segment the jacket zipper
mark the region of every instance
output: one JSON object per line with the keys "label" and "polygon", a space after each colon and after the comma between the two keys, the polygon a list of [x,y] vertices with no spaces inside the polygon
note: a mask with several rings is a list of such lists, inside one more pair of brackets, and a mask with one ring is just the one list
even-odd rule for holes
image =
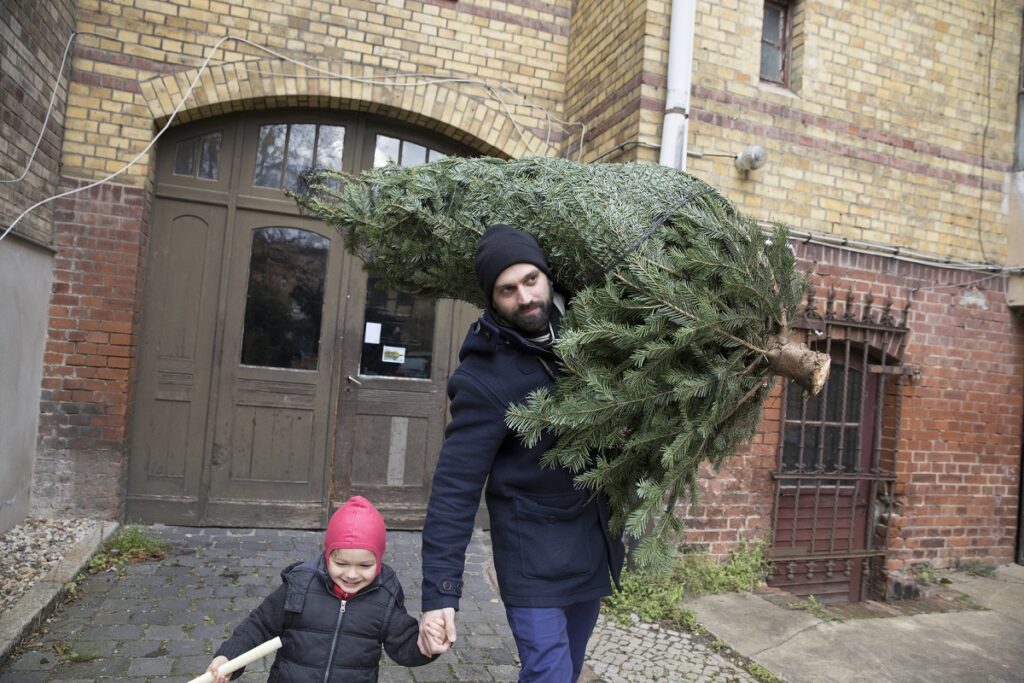
{"label": "jacket zipper", "polygon": [[336,649],[337,642],[341,626],[346,609],[347,601],[341,599],[338,617],[335,629],[327,665],[324,677],[324,683],[329,683],[329,679],[333,664],[333,659]]}

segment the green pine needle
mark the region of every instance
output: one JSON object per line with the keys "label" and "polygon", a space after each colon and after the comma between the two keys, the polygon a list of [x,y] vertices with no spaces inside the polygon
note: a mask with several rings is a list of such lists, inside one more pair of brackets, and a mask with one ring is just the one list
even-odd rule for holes
{"label": "green pine needle", "polygon": [[701,463],[718,466],[755,432],[773,379],[764,355],[768,339],[787,335],[806,288],[781,225],[767,236],[757,223],[739,214],[725,198],[692,175],[662,167],[640,164],[582,164],[562,159],[528,158],[512,161],[451,158],[412,168],[384,167],[353,176],[324,171],[310,173],[297,199],[304,211],[339,229],[350,252],[362,256],[388,287],[436,298],[452,298],[485,305],[471,266],[476,244],[490,223],[510,223],[533,234],[548,254],[560,287],[574,294],[555,349],[564,369],[553,392],[541,389],[507,411],[507,424],[530,446],[551,432],[558,442],[543,458],[545,466],[569,468],[580,487],[606,492],[612,505],[612,527],[640,540],[634,555],[639,567],[666,568],[682,527],[674,514],[675,502],[694,495]]}

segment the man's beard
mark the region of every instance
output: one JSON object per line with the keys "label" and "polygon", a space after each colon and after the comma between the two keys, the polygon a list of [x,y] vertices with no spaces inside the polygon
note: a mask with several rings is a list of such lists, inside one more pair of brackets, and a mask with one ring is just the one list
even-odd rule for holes
{"label": "man's beard", "polygon": [[551,315],[552,299],[546,301],[538,300],[527,306],[517,308],[510,318],[505,318],[498,313],[500,317],[512,326],[529,335],[537,335],[547,331]]}

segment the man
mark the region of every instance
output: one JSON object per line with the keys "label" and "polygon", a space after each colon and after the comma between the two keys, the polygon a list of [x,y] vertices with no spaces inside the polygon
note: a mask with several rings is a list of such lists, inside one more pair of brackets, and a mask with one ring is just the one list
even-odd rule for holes
{"label": "man", "polygon": [[[465,556],[481,494],[484,490],[490,517],[494,561],[500,592],[521,659],[520,682],[573,683],[581,672],[586,646],[598,616],[601,597],[610,593],[613,580],[617,582],[623,559],[622,543],[608,535],[608,512],[605,497],[577,489],[568,470],[541,468],[541,457],[555,442],[550,434],[530,449],[504,424],[507,408],[541,386],[553,389],[559,366],[552,348],[565,307],[564,295],[555,291],[555,282],[545,253],[532,236],[509,225],[492,225],[480,240],[473,265],[489,306],[471,328],[460,351],[460,364],[448,383],[452,419],[448,427],[435,473],[423,534],[423,579],[420,647],[425,655],[445,651],[456,638],[455,614],[461,594]],[[429,626],[442,620],[447,630],[446,644],[430,639]]]}

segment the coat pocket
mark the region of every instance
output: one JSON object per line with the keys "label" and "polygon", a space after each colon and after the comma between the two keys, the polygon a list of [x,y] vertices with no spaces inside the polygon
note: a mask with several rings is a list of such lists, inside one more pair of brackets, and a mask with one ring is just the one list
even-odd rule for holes
{"label": "coat pocket", "polygon": [[574,496],[546,499],[542,502],[533,499],[519,498],[515,500],[516,525],[519,538],[523,575],[528,578],[549,579],[559,579],[591,573],[595,571],[596,556],[591,547],[595,534],[598,529],[594,506],[586,504],[588,498]]}

